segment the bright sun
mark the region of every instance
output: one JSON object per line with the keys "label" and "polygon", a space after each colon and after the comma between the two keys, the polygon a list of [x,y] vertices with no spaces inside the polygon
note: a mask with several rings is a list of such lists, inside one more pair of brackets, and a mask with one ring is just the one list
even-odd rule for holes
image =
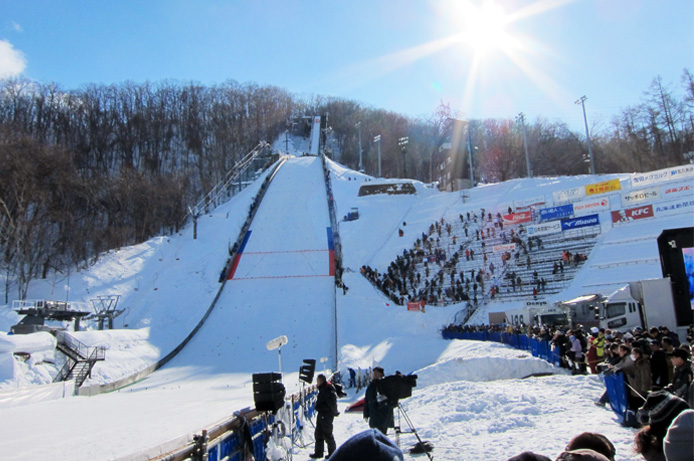
{"label": "bright sun", "polygon": [[510,21],[503,8],[492,1],[487,1],[480,5],[475,5],[470,2],[461,3],[457,12],[459,20],[463,25],[460,37],[463,43],[471,47],[476,57],[480,58],[493,51],[501,51],[508,53],[514,44],[514,38],[503,29]]}

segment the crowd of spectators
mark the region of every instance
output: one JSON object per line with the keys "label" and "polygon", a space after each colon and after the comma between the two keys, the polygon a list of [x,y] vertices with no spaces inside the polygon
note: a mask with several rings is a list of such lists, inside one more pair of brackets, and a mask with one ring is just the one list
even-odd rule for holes
{"label": "crowd of spectators", "polygon": [[[429,305],[469,302],[474,306],[499,296],[532,296],[536,298],[541,294],[548,291],[548,282],[564,283],[564,267],[575,267],[588,258],[579,252],[572,253],[570,249],[554,250],[554,254],[537,253],[544,250],[546,243],[538,236],[529,236],[523,224],[504,225],[504,216],[480,209],[478,214],[470,210],[450,223],[443,218],[432,223],[427,230],[418,235],[412,249],[405,249],[384,271],[367,266],[361,267],[361,273],[394,302],[401,305],[411,301],[423,301]],[[397,233],[401,238],[405,235],[408,223],[403,222]],[[507,249],[498,247],[508,244],[515,244]]]}
{"label": "crowd of spectators", "polygon": [[[671,459],[692,459],[692,448],[694,412],[694,366],[692,362],[694,351],[694,326],[689,327],[685,341],[681,342],[677,334],[666,326],[652,327],[646,330],[639,327],[625,332],[594,327],[587,331],[580,325],[572,329],[503,324],[491,325],[469,325],[461,326],[451,324],[443,329],[448,332],[467,333],[505,333],[513,335],[524,335],[530,338],[548,342],[553,352],[560,357],[559,365],[570,370],[574,374],[600,374],[607,376],[618,373],[623,375],[627,393],[627,409],[623,424],[640,429],[635,438],[636,452],[643,455],[647,460],[665,460],[666,437],[668,429],[679,415],[688,409],[689,451],[684,453],[690,457]],[[606,391],[594,404],[604,406],[610,401]],[[547,459],[526,457],[512,459]]]}

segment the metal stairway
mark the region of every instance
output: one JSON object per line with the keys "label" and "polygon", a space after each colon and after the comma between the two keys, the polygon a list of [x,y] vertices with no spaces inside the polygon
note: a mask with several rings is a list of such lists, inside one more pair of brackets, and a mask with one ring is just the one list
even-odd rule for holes
{"label": "metal stairway", "polygon": [[65,381],[74,378],[77,387],[81,386],[90,374],[96,362],[105,360],[105,349],[103,346],[93,347],[89,347],[79,341],[65,332],[56,332],[57,342],[56,349],[66,356],[66,362],[54,379],[53,382]]}

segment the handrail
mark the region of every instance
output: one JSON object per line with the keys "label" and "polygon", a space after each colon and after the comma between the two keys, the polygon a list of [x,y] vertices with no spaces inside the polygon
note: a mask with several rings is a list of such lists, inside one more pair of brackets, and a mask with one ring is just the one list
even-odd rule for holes
{"label": "handrail", "polygon": [[72,351],[74,351],[79,354],[80,358],[85,358],[89,357],[90,353],[90,347],[68,334],[60,330],[56,335],[58,340],[58,345],[63,345]]}
{"label": "handrail", "polygon": [[[269,147],[268,143],[264,141],[260,141],[253,149],[240,160],[235,163],[232,168],[228,171],[223,180],[218,183],[206,194],[201,198],[191,210],[196,210],[207,209],[207,207],[212,201],[218,197],[220,192],[228,189],[231,183],[239,177],[245,171],[252,161],[256,159],[263,151]],[[188,214],[191,214],[190,210]]]}
{"label": "handrail", "polygon": [[[123,459],[140,459],[146,456],[149,460],[172,461],[182,461],[192,459],[207,459],[207,455],[212,451],[216,451],[225,445],[230,439],[241,436],[246,427],[253,427],[258,430],[254,434],[250,431],[251,439],[263,437],[267,440],[269,429],[268,424],[280,420],[288,430],[287,437],[295,429],[297,409],[301,409],[295,405],[303,400],[309,408],[309,413],[313,411],[315,403],[314,397],[317,392],[315,386],[311,386],[285,398],[285,407],[276,414],[271,416],[267,413],[248,408],[234,413],[234,415],[202,430],[200,434],[190,437],[178,447],[163,454],[154,454],[143,452],[136,455],[131,455]],[[244,443],[240,442],[233,451],[226,453],[229,459],[244,448]],[[260,453],[254,452],[255,459],[265,459],[265,453]],[[291,411],[286,411],[288,403]],[[170,443],[176,444],[181,442],[174,441]],[[221,453],[216,454],[222,459]],[[290,421],[284,421],[288,416]]]}

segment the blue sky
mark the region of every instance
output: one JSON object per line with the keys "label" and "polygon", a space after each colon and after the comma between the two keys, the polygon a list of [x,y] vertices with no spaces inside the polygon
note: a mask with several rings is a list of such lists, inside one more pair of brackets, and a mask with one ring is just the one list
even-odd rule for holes
{"label": "blue sky", "polygon": [[688,0],[498,0],[493,8],[479,0],[320,1],[314,0],[215,1],[199,0],[140,1],[0,0],[0,76],[21,76],[38,81],[58,83],[63,89],[74,89],[90,83],[138,82],[171,79],[213,84],[230,80],[276,85],[296,94],[332,96],[356,100],[370,106],[418,117],[429,117],[443,100],[463,118],[514,117],[522,111],[531,122],[539,116],[566,121],[573,129],[583,129],[582,109],[573,102],[584,94],[590,126],[606,127],[614,114],[624,107],[637,104],[655,76],[659,75],[682,95],[680,80],[684,67],[694,72],[694,1]]}

